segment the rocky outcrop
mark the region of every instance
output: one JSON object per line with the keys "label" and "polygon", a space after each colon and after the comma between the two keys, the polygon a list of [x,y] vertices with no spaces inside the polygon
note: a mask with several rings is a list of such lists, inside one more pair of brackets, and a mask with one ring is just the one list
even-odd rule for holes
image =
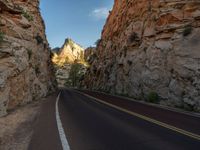
{"label": "rocky outcrop", "polygon": [[54,55],[52,60],[54,64],[61,66],[66,63],[74,63],[75,60],[79,60],[84,59],[84,48],[83,48],[78,44],[76,43],[72,40],[68,38],[65,41],[65,43],[63,45],[60,49],[58,48],[53,49]]}
{"label": "rocky outcrop", "polygon": [[50,53],[48,43],[46,39],[45,32],[45,27],[39,11],[39,0],[0,0],[0,116],[5,115],[7,110],[12,109],[20,105],[22,105],[34,100],[38,100],[38,99],[47,95],[47,94],[55,89],[54,76],[52,70],[52,66],[50,58]]}
{"label": "rocky outcrop", "polygon": [[58,87],[62,88],[66,86],[66,81],[68,80],[71,67],[71,64],[67,63],[63,64],[65,65],[59,66],[55,65],[55,70],[56,70],[55,72],[57,73],[55,73],[58,86]]}
{"label": "rocky outcrop", "polygon": [[146,99],[149,93],[153,91],[158,94],[162,104],[186,108],[191,110],[200,111],[200,0],[153,0],[149,1],[145,0],[115,0],[114,7],[109,16],[102,32],[102,37],[97,47],[96,58],[93,62],[86,76],[85,81],[86,87],[94,89],[101,90],[113,93],[126,95],[138,99]]}

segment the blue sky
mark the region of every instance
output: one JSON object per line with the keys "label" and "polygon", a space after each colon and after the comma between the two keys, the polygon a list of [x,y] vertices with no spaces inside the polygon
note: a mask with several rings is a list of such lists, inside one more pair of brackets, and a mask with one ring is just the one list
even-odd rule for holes
{"label": "blue sky", "polygon": [[72,38],[76,42],[86,48],[86,47],[93,46],[96,40],[100,38],[101,32],[105,23],[109,10],[111,10],[114,2],[114,0],[41,0],[40,5],[41,12],[46,25],[46,32],[49,43],[52,48],[57,47],[61,47],[67,37]]}

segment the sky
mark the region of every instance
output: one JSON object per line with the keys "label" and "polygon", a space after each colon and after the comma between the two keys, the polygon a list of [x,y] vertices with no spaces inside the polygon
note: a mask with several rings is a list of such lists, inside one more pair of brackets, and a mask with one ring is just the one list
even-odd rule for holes
{"label": "sky", "polygon": [[43,18],[45,22],[46,28],[46,33],[49,43],[52,48],[59,47],[63,45],[66,38],[70,38],[85,48],[89,47],[94,45],[95,41],[100,38],[102,30],[109,12],[113,6],[114,0],[40,0],[40,7]]}

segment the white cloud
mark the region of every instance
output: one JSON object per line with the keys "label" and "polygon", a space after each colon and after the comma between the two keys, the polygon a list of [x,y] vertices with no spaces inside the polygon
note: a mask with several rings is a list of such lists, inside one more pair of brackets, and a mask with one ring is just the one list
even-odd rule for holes
{"label": "white cloud", "polygon": [[102,19],[106,19],[108,17],[109,13],[109,9],[105,7],[101,7],[103,8],[97,8],[93,10],[90,16],[94,17],[99,20]]}

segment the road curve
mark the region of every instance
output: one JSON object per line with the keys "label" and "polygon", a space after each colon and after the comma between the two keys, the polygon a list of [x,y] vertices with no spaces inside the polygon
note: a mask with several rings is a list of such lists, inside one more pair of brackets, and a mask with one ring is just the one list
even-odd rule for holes
{"label": "road curve", "polygon": [[[200,141],[189,137],[155,124],[149,122],[139,118],[115,109],[98,102],[91,98],[89,98],[72,90],[61,90],[60,97],[58,104],[60,118],[64,129],[65,134],[71,150],[158,150],[162,149],[169,150],[197,150],[200,146]],[[44,103],[38,120],[36,126],[29,148],[29,150],[61,150],[62,146],[56,123],[55,110],[56,95],[48,101]],[[186,115],[187,121],[195,121],[195,126],[200,123],[197,118],[190,118]],[[139,109],[144,109],[141,105]],[[197,129],[193,130],[198,133]],[[107,97],[103,98],[111,100]],[[123,102],[127,103],[129,102],[125,101]]]}

